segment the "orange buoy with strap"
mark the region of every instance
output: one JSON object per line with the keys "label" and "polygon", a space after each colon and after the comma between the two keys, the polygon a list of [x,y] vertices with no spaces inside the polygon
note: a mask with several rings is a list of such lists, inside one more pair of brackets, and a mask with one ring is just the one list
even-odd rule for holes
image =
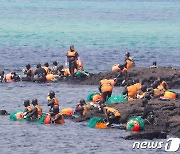
{"label": "orange buoy with strap", "polygon": [[120,70],[119,65],[120,64],[114,64],[112,67],[112,72],[118,72]]}
{"label": "orange buoy with strap", "polygon": [[46,80],[49,81],[50,81],[56,77],[58,75],[49,74],[47,75],[46,76]]}
{"label": "orange buoy with strap", "polygon": [[165,91],[164,96],[164,98],[176,99],[176,97],[177,97],[175,92],[171,91]]}
{"label": "orange buoy with strap", "polygon": [[[63,75],[66,76],[70,76],[71,75],[69,69],[70,68],[64,68],[60,71],[64,72]],[[74,70],[74,73],[78,72],[77,71],[76,67]]]}
{"label": "orange buoy with strap", "polygon": [[110,81],[112,86],[115,86],[115,80],[113,79],[109,79],[109,81]]}
{"label": "orange buoy with strap", "polygon": [[138,132],[140,130],[140,126],[139,123],[134,121],[134,126],[132,130],[134,132]]}
{"label": "orange buoy with strap", "polygon": [[97,122],[95,126],[95,128],[99,128],[103,129],[108,128],[106,124],[101,122]]}
{"label": "orange buoy with strap", "polygon": [[24,118],[24,116],[22,112],[18,112],[17,114],[16,112],[16,119],[19,119],[17,120],[22,119]]}
{"label": "orange buoy with strap", "polygon": [[102,95],[100,94],[94,94],[92,97],[92,102],[97,103],[98,101],[103,99]]}
{"label": "orange buoy with strap", "polygon": [[51,120],[50,115],[46,115],[46,117],[44,119],[44,124],[51,124]]}
{"label": "orange buoy with strap", "polygon": [[82,60],[78,59],[80,60],[76,60],[76,62],[78,70],[82,70],[83,71],[84,70]]}
{"label": "orange buoy with strap", "polygon": [[61,110],[61,114],[63,115],[67,115],[71,116],[73,113],[73,109],[71,108],[65,108]]}
{"label": "orange buoy with strap", "polygon": [[11,73],[10,73],[5,76],[6,80],[6,82],[13,82],[12,78],[11,77]]}
{"label": "orange buoy with strap", "polygon": [[62,71],[64,76],[69,76],[70,74],[69,69],[68,68],[64,68],[60,71]]}

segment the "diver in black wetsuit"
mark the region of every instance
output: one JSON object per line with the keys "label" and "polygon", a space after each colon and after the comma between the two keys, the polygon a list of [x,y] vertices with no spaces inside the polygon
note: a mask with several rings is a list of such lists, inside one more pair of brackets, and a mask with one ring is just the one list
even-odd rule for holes
{"label": "diver in black wetsuit", "polygon": [[41,64],[37,64],[37,68],[34,73],[34,81],[37,82],[45,82],[46,80],[46,76],[47,74],[44,68],[41,67]]}
{"label": "diver in black wetsuit", "polygon": [[5,79],[5,75],[4,71],[0,71],[0,82],[3,82]]}
{"label": "diver in black wetsuit", "polygon": [[9,115],[9,113],[5,110],[0,110],[0,115]]}
{"label": "diver in black wetsuit", "polygon": [[15,72],[11,72],[11,77],[13,81],[17,82],[21,80],[20,76]]}
{"label": "diver in black wetsuit", "polygon": [[71,49],[67,52],[66,57],[67,55],[67,60],[69,64],[69,70],[72,78],[74,78],[74,73],[75,75],[74,70],[75,69],[77,69],[77,65],[76,61],[78,60],[79,55],[76,50],[75,50],[73,45],[71,45],[70,48]]}
{"label": "diver in black wetsuit", "polygon": [[155,116],[155,112],[153,107],[152,106],[148,104],[148,100],[145,98],[142,99],[142,104],[144,107],[144,109],[142,117],[144,119],[146,124],[157,124]]}
{"label": "diver in black wetsuit", "polygon": [[32,69],[30,64],[27,64],[26,67],[27,68],[22,70],[25,75],[26,73],[26,77],[22,78],[23,81],[33,81],[34,76],[34,72],[33,69]]}
{"label": "diver in black wetsuit", "polygon": [[42,108],[39,106],[38,101],[37,99],[33,99],[32,102],[33,106],[34,106],[32,110],[31,110],[27,116],[28,118],[29,116],[32,120],[36,120],[41,118],[42,114]]}

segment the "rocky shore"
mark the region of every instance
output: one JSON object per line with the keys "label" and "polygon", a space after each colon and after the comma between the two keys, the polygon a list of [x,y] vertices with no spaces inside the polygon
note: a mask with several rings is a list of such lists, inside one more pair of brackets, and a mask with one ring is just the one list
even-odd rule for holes
{"label": "rocky shore", "polygon": [[[157,98],[149,100],[149,104],[154,108],[156,115],[157,121],[157,125],[145,125],[145,126],[144,130],[137,133],[131,133],[131,135],[125,137],[125,139],[145,139],[162,138],[166,138],[167,135],[173,135],[179,137],[180,137],[180,99],[167,101],[163,101]],[[109,105],[119,110],[121,114],[121,123],[125,125],[130,117],[135,116],[142,116],[144,107],[142,107],[142,105],[141,101],[133,101],[129,102],[126,102],[118,104],[115,104]],[[104,114],[98,113],[98,112],[94,110],[90,110],[85,116],[73,119],[73,121],[78,122],[86,121],[90,119],[91,117],[95,116],[104,118]],[[120,128],[116,127],[120,129],[124,129],[124,127]]]}
{"label": "rocky shore", "polygon": [[[180,69],[178,68],[161,67],[157,68],[149,68],[139,67],[135,67],[128,70],[128,79],[132,79],[137,78],[141,81],[143,80],[148,84],[152,83],[153,81],[159,77],[161,77],[168,83],[169,87],[170,88],[179,89],[180,87]],[[109,71],[107,72],[102,72],[91,74],[90,73],[90,77],[83,79],[85,80],[81,80],[67,81],[70,83],[74,83],[84,85],[98,85],[100,80],[104,78],[113,78],[117,77],[118,73],[116,72]]]}
{"label": "rocky shore", "polygon": [[[166,138],[168,134],[169,135],[174,135],[178,137],[180,137],[180,99],[174,100],[165,101],[161,100],[158,98],[154,98],[149,101],[149,103],[154,109],[156,113],[157,121],[157,125],[145,125],[145,127],[143,131],[137,133],[133,133],[125,138],[126,139],[145,139],[162,138]],[[176,89],[180,89],[180,69],[178,68],[163,67],[155,68],[151,68],[135,67],[128,70],[128,79],[130,80],[136,78],[137,78],[141,81],[144,80],[146,84],[150,85],[153,81],[160,77],[168,83],[170,89],[171,88]],[[141,116],[143,113],[143,109],[141,101],[137,100],[137,101],[126,102],[118,104],[115,104],[109,105],[119,110],[122,116],[121,117],[121,122],[122,124],[126,124],[129,118],[133,116]],[[103,72],[92,74],[90,74],[90,77],[86,78],[83,80],[78,80],[68,81],[68,83],[72,83],[84,85],[98,85],[100,80],[104,78],[114,78],[119,74],[116,72],[109,71],[107,72]],[[94,110],[90,110],[85,116],[78,118],[72,119],[77,122],[86,121],[90,119],[91,117],[95,116],[104,117],[104,115],[99,113],[98,112]],[[125,128],[121,128],[119,129],[123,129]]]}

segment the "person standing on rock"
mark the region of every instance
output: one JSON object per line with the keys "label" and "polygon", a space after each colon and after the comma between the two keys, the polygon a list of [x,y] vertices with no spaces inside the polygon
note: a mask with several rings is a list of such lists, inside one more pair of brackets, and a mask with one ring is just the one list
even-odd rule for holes
{"label": "person standing on rock", "polygon": [[125,65],[126,69],[127,69],[131,68],[135,66],[135,62],[134,61],[130,55],[129,51],[128,53],[127,51],[125,54]]}
{"label": "person standing on rock", "polygon": [[66,57],[67,55],[67,59],[66,66],[68,61],[69,65],[69,70],[72,78],[74,78],[74,74],[75,74],[74,70],[77,69],[77,65],[76,61],[78,60],[79,56],[78,52],[75,50],[73,45],[71,45],[70,48],[71,49],[67,52]]}

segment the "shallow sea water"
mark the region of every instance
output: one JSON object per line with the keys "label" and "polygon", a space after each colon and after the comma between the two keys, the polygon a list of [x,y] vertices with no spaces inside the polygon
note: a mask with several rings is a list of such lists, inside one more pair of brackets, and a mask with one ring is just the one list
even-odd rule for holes
{"label": "shallow sea water", "polygon": [[[0,0],[0,70],[5,70],[6,73],[15,70],[19,73],[25,65],[30,62],[34,69],[37,63],[49,62],[51,65],[54,60],[59,61],[63,65],[65,61],[65,55],[71,44],[74,44],[84,63],[84,67],[91,72],[98,72],[111,70],[112,65],[116,63],[123,63],[125,50],[130,52],[135,60],[137,66],[150,66],[155,59],[160,66],[168,66],[179,67],[180,51],[180,0],[87,0]],[[48,153],[89,153],[93,154],[108,153],[116,154],[127,153],[164,153],[164,149],[160,150],[132,150],[133,141],[126,141],[121,138],[130,133],[120,130],[114,129],[101,130],[88,128],[85,123],[75,123],[69,120],[63,125],[39,125],[34,123],[9,121],[8,116],[0,116],[0,153],[4,154],[15,153]],[[66,107],[70,107],[74,108],[76,103],[82,98],[86,98],[89,93],[93,91],[97,91],[97,86],[84,86],[59,83],[45,84],[38,84],[32,83],[20,82],[18,83],[0,83],[0,109],[6,109],[9,113],[23,108],[22,103],[24,99],[30,99],[37,98],[45,113],[49,110],[46,104],[46,98],[49,90],[54,90],[60,102],[61,109]],[[118,94],[123,90],[117,87],[112,93]],[[153,140],[157,142],[162,140]]]}
{"label": "shallow sea water", "polygon": [[[96,153],[100,154],[101,153],[112,154],[141,152],[146,153],[150,153],[154,152],[163,153],[163,149],[161,150],[138,150],[140,149],[133,150],[132,148],[134,141],[127,141],[122,138],[130,133],[119,129],[93,129],[86,126],[87,122],[79,123],[75,123],[70,120],[65,120],[65,124],[61,125],[42,125],[31,122],[20,122],[10,121],[8,116],[0,116],[0,148],[2,154],[17,153],[19,154],[24,153],[53,153],[51,154],[60,153],[71,153],[76,154],[89,153],[91,154]],[[28,99],[37,98],[44,112],[48,112],[48,107],[46,104],[46,100],[49,90],[54,90],[58,99],[60,103],[61,109],[67,107],[75,108],[75,104],[82,98],[85,98],[89,93],[93,91],[97,91],[97,86],[85,86],[64,84],[60,83],[44,84],[38,84],[32,83],[20,82],[18,83],[0,84],[1,88],[1,96],[0,103],[1,109],[5,109],[11,113],[12,112],[20,109],[24,109],[22,103],[24,99]],[[122,88],[116,87],[115,88],[112,95],[116,95],[122,92]]]}

